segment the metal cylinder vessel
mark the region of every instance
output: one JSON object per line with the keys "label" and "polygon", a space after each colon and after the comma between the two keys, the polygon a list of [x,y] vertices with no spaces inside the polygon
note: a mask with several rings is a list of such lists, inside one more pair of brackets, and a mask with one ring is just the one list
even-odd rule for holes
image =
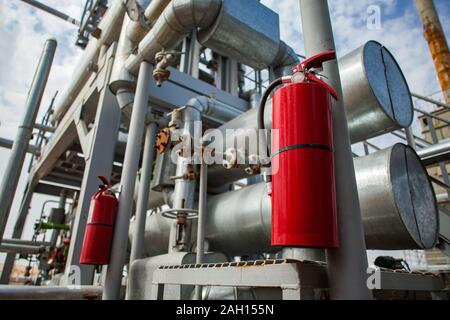
{"label": "metal cylinder vessel", "polygon": [[[391,148],[354,160],[367,249],[397,250],[402,249],[427,249],[433,247],[437,239],[439,226],[437,203],[427,174],[418,157],[412,149],[402,144],[397,144]],[[223,252],[230,256],[274,252],[275,248],[271,246],[271,205],[264,182],[235,191],[228,192],[208,198],[208,205],[206,225],[206,236],[210,250]],[[145,237],[145,255],[150,256],[167,252],[168,235],[171,221],[157,214],[147,218]]]}
{"label": "metal cylinder vessel", "polygon": [[397,129],[409,127],[413,119],[413,106],[410,91],[405,78],[398,64],[392,54],[380,43],[373,41],[369,41],[361,47],[339,59],[339,65],[349,130],[352,143],[362,141]]}

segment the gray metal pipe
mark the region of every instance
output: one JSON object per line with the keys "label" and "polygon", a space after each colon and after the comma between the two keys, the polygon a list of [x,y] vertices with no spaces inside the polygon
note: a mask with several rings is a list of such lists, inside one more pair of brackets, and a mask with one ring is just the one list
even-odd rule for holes
{"label": "gray metal pipe", "polygon": [[40,2],[33,0],[20,0],[34,7],[42,10],[50,14],[70,23],[74,25],[79,27],[81,23],[77,20],[63,13]]}
{"label": "gray metal pipe", "polygon": [[144,131],[145,121],[148,110],[148,92],[149,82],[151,78],[151,65],[145,61],[141,63],[136,92],[136,97],[131,118],[129,133],[125,154],[121,179],[121,191],[119,197],[119,202],[115,228],[114,231],[110,261],[107,270],[103,295],[103,300],[116,300],[120,298],[120,293],[124,263],[128,242],[128,231],[132,208],[134,191],[136,180],[136,175],[138,168],[141,149],[141,144]]}
{"label": "gray metal pipe", "polygon": [[3,239],[2,242],[4,244],[8,244],[25,245],[44,246],[49,246],[50,244],[50,242],[35,241],[31,240],[12,239]]}
{"label": "gray metal pipe", "polygon": [[95,286],[69,286],[65,287],[61,286],[26,286],[0,285],[0,300],[93,300],[100,299],[102,295],[102,288]]}
{"label": "gray metal pipe", "polygon": [[108,46],[119,39],[120,30],[126,10],[124,3],[125,0],[113,0],[112,4],[103,17],[98,26],[99,29],[102,30],[99,40],[91,39],[85,49],[82,57],[71,79],[73,79],[64,93],[59,99],[55,107],[55,112],[52,116],[51,121],[52,125],[60,121],[77,97],[91,75],[95,69],[94,66],[97,65],[97,59],[100,51],[103,46]]}
{"label": "gray metal pipe", "polygon": [[[199,205],[197,225],[197,233],[196,264],[200,264],[204,262],[204,258],[205,254],[204,250],[205,240],[205,223],[206,217],[207,195],[207,184],[208,166],[205,162],[203,158],[203,152],[202,150],[200,170],[199,195]],[[202,286],[196,286],[194,294],[195,300],[202,300]]]}
{"label": "gray metal pipe", "polygon": [[2,242],[0,245],[0,252],[10,253],[17,254],[37,254],[42,253],[45,249],[44,247],[40,246],[33,245],[19,244],[10,244]]}
{"label": "gray metal pipe", "polygon": [[34,124],[35,124],[37,115],[50,72],[57,45],[56,40],[50,39],[46,41],[28,96],[25,108],[25,113],[18,129],[5,172],[0,189],[0,241],[2,240],[4,232],[22,169],[23,164],[32,134]]}
{"label": "gray metal pipe", "polygon": [[450,140],[446,140],[434,145],[418,150],[417,152],[422,161],[423,164],[427,166],[430,165],[439,163],[450,160]]}
{"label": "gray metal pipe", "polygon": [[[353,158],[347,120],[344,108],[343,94],[337,60],[324,64],[323,73],[331,86],[336,90],[340,99],[337,101],[333,100],[332,112],[333,116],[334,158],[336,177],[336,194],[338,211],[338,221],[340,245],[338,249],[327,249],[327,259],[330,294],[332,299],[371,299],[371,294],[366,285],[367,257],[361,214],[358,197],[358,192],[353,164]],[[305,43],[306,55],[310,57],[316,54],[329,50],[335,50],[334,40],[327,0],[300,0],[300,7]]]}
{"label": "gray metal pipe", "polygon": [[[12,149],[14,144],[14,141],[9,139],[4,138],[0,138],[0,147],[8,149]],[[28,145],[26,152],[29,153],[33,154],[37,156],[40,155],[40,152],[38,148],[35,147],[37,146],[32,145]]]}
{"label": "gray metal pipe", "polygon": [[141,177],[139,185],[139,189],[136,210],[135,231],[133,234],[133,239],[131,245],[130,264],[135,260],[141,258],[143,249],[145,226],[148,200],[150,192],[150,184],[152,176],[155,151],[154,145],[155,143],[158,126],[156,123],[152,122],[147,127],[145,137],[145,142],[143,154]]}

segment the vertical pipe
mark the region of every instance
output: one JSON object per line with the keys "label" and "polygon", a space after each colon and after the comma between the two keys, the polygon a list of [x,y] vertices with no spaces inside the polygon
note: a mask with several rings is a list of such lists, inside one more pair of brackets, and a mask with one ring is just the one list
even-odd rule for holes
{"label": "vertical pipe", "polygon": [[446,103],[450,105],[450,52],[443,29],[433,2],[433,0],[416,0],[416,6],[419,13],[420,19],[423,25],[425,39],[428,43],[434,62],[436,70],[444,96]]}
{"label": "vertical pipe", "polygon": [[56,40],[50,39],[46,41],[28,96],[25,108],[25,114],[19,127],[16,136],[8,162],[0,189],[0,243],[3,238],[4,232],[20,176],[26,154],[29,144],[39,108],[46,85],[51,68],[57,44]]}
{"label": "vertical pipe", "polygon": [[415,140],[414,134],[412,130],[412,127],[409,127],[405,129],[406,136],[407,142],[410,147],[415,150],[417,149],[417,146]]}
{"label": "vertical pipe", "polygon": [[138,196],[136,210],[136,218],[131,247],[130,262],[130,266],[133,261],[142,257],[146,217],[148,201],[149,196],[155,150],[154,146],[158,127],[156,123],[152,122],[147,126],[145,138],[145,142],[142,165],[141,179],[140,179]]}
{"label": "vertical pipe", "polygon": [[120,298],[120,293],[122,280],[122,276],[128,240],[129,221],[133,203],[133,196],[135,188],[136,176],[138,168],[142,141],[146,115],[148,111],[148,91],[152,70],[151,65],[147,62],[143,61],[140,66],[135,98],[131,119],[120,185],[121,189],[119,197],[119,202],[115,228],[114,231],[110,262],[108,266],[103,293],[103,300],[116,300]]}
{"label": "vertical pipe", "polygon": [[[328,82],[336,91],[340,99],[333,102],[333,128],[335,152],[334,157],[336,172],[336,180],[337,202],[339,213],[338,218],[340,245],[338,249],[327,249],[328,274],[331,299],[371,299],[371,294],[366,285],[368,263],[367,262],[366,249],[360,208],[347,121],[345,113],[341,83],[337,61],[332,61],[324,64],[323,72]],[[335,46],[327,0],[300,0],[300,5],[306,53],[309,57],[327,50],[335,50]]]}
{"label": "vertical pipe", "polygon": [[[205,221],[207,198],[207,165],[205,162],[203,157],[204,153],[202,148],[200,171],[199,199],[198,223],[197,224],[197,242],[196,263],[200,264],[204,262],[204,251],[205,229]],[[202,300],[202,286],[195,286],[195,300]]]}

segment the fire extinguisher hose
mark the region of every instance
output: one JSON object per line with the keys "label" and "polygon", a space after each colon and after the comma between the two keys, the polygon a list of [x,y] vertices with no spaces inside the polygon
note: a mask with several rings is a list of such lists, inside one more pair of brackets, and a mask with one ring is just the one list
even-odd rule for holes
{"label": "fire extinguisher hose", "polygon": [[[267,101],[271,94],[276,88],[284,83],[284,78],[278,78],[269,84],[269,85],[266,89],[261,99],[260,104],[258,110],[257,118],[258,124],[258,135],[260,131],[265,129],[264,113],[265,115],[265,108]],[[269,146],[266,140],[266,136],[265,135],[261,135],[261,139],[263,139],[262,143],[259,145],[265,145],[266,147],[266,155],[264,156],[270,157],[270,153]],[[267,163],[266,166],[270,166],[270,162]]]}

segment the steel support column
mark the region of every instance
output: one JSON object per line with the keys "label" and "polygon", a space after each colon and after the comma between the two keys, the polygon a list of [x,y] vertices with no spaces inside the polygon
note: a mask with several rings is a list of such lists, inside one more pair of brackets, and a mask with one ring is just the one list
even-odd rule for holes
{"label": "steel support column", "polygon": [[[96,114],[92,137],[90,144],[90,154],[84,154],[86,163],[80,193],[80,195],[73,224],[72,234],[65,274],[66,278],[78,267],[80,271],[80,285],[91,285],[93,281],[94,267],[87,265],[81,265],[79,262],[92,195],[98,190],[99,181],[98,176],[110,177],[112,169],[115,149],[119,129],[121,112],[116,99],[109,89],[106,81],[101,91]],[[108,79],[110,73],[113,59],[108,64]]]}
{"label": "steel support column", "polygon": [[121,179],[118,211],[116,221],[111,252],[110,263],[107,270],[103,293],[103,300],[116,300],[120,298],[120,294],[123,270],[128,240],[128,232],[133,202],[134,191],[141,150],[141,146],[144,130],[146,115],[148,111],[149,85],[152,73],[152,68],[150,63],[143,61],[140,66],[134,103],[132,113],[129,132],[125,154]]}
{"label": "steel support column", "polygon": [[[333,120],[337,199],[339,214],[339,228],[340,248],[327,250],[327,257],[331,299],[371,299],[371,294],[366,285],[368,263],[367,262],[366,249],[360,208],[347,121],[345,113],[341,83],[337,61],[333,61],[324,64],[323,73],[330,85],[338,92],[339,100],[333,102]],[[335,46],[327,0],[300,0],[300,5],[306,53],[309,57],[328,50],[335,50]]]}
{"label": "steel support column", "polygon": [[3,238],[4,231],[7,223],[10,211],[21,173],[24,160],[29,146],[29,142],[32,136],[33,129],[50,72],[57,44],[55,39],[48,39],[45,44],[34,77],[27,99],[25,107],[25,113],[17,132],[0,188],[0,243]]}

